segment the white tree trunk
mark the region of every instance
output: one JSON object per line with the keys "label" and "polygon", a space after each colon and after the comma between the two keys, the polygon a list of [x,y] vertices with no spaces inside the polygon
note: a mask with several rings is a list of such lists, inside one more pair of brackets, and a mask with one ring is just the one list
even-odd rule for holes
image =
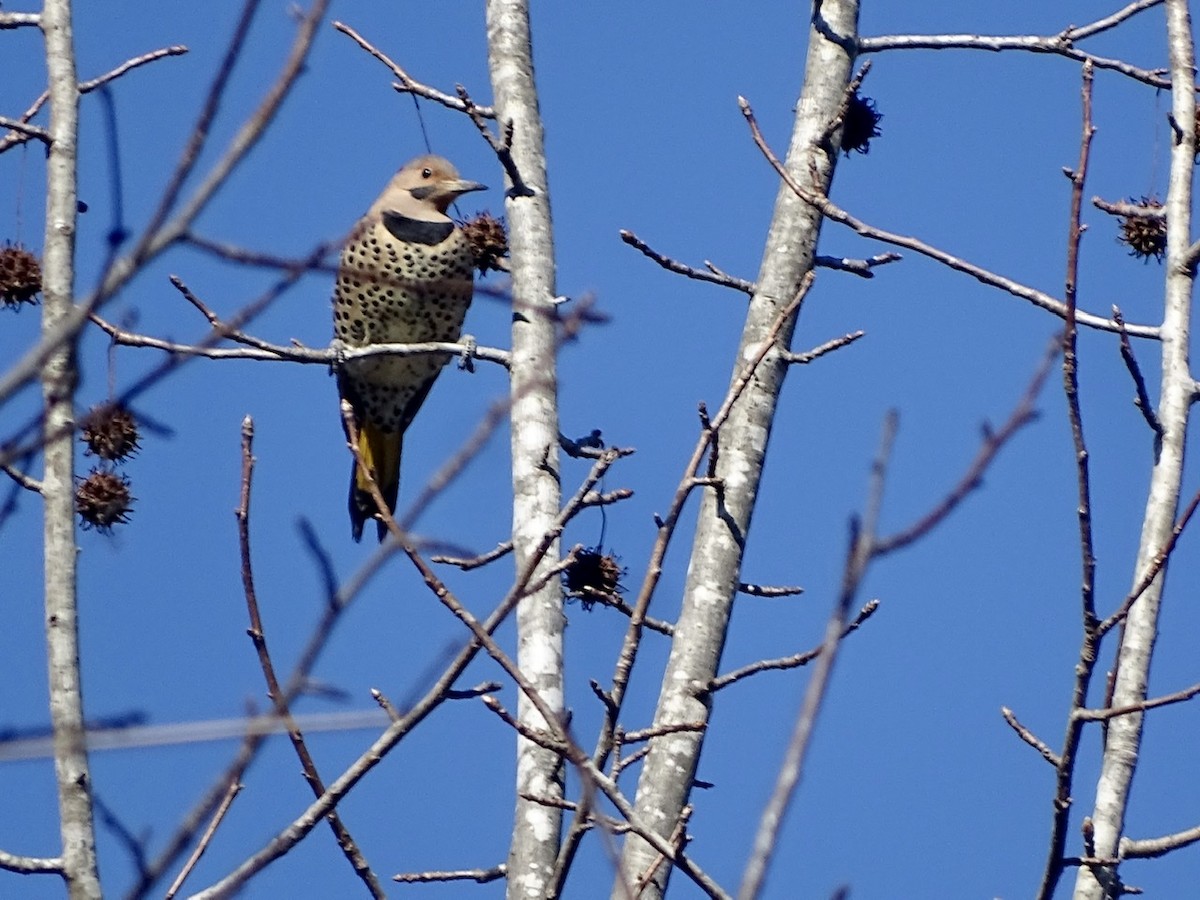
{"label": "white tree trunk", "polygon": [[[74,399],[78,378],[75,356],[76,335],[72,335],[47,357],[41,372],[44,403],[44,585],[50,704],[60,815],[63,873],[71,900],[100,897],[93,821],[90,776],[85,744],[78,639],[74,490]],[[48,154],[45,234],[43,258],[43,335],[49,335],[73,312],[77,185],[78,91],[69,0],[47,0],[40,19],[45,41],[50,97],[50,146]]]}
{"label": "white tree trunk", "polygon": [[[542,128],[533,69],[528,3],[523,0],[488,0],[487,11],[489,63],[497,121],[502,132],[510,120],[513,124],[511,154],[522,185],[507,184],[506,213],[509,231],[514,319],[511,364],[511,438],[514,497],[513,534],[515,565],[522,570],[559,512],[554,250]],[[560,840],[562,810],[522,798],[520,794],[555,799],[563,793],[563,763],[558,755],[518,736],[514,827],[508,862],[508,897],[543,897],[556,862]],[[555,712],[563,710],[563,618],[561,586],[552,578],[542,588],[521,600],[517,608],[518,666]],[[545,729],[546,723],[523,693],[518,700],[518,720],[532,729]],[[533,577],[558,560],[559,546],[555,540]]]}
{"label": "white tree trunk", "polygon": [[[1157,413],[1164,431],[1156,449],[1133,583],[1138,585],[1171,535],[1178,506],[1189,410],[1195,384],[1189,371],[1188,348],[1194,272],[1181,263],[1189,248],[1195,142],[1194,47],[1187,0],[1166,0],[1173,119],[1180,130],[1172,147],[1170,177],[1166,201],[1167,243],[1164,320],[1162,326],[1162,384]],[[1096,858],[1117,858],[1142,736],[1143,713],[1115,716],[1109,723],[1092,817]],[[1129,610],[1117,662],[1118,669],[1111,702],[1112,707],[1130,706],[1145,700],[1166,571],[1166,566]],[[1092,900],[1120,896],[1112,869],[1079,866],[1075,890],[1076,900]]]}
{"label": "white tree trunk", "polygon": [[[719,431],[717,474],[724,484],[723,503],[712,488],[704,491],[680,613],[655,716],[653,727],[708,720],[711,704],[704,687],[717,674],[775,410],[787,366],[774,353],[766,359]],[[796,181],[824,194],[832,179],[837,154],[816,146],[837,113],[852,73],[859,7],[857,0],[826,0],[815,5],[802,90],[786,164]],[[802,278],[812,267],[822,216],[786,186],[780,186],[755,292],[750,304],[734,368],[734,380],[755,354],[797,292]],[[683,731],[654,738],[638,783],[636,810],[640,820],[665,837],[673,832],[692,789],[705,731]],[[625,898],[630,885],[638,898],[659,898],[665,890],[671,866],[657,863],[660,855],[642,839],[629,835],[612,897]],[[787,349],[795,326],[795,314],[779,332],[778,347]],[[637,893],[639,877],[653,869],[654,874],[641,893]],[[774,177],[764,160],[764,177]]]}

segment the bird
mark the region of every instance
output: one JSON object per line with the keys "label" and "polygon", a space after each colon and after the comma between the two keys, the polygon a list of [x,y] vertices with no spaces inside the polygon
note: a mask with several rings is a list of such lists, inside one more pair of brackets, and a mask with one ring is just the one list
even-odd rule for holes
{"label": "bird", "polygon": [[[384,343],[457,342],[472,297],[475,256],[464,233],[446,213],[460,195],[487,189],[483,183],[462,179],[453,165],[441,156],[427,155],[415,158],[400,168],[349,234],[340,255],[332,301],[335,340],[344,347],[357,348]],[[404,433],[423,404],[442,367],[449,361],[448,353],[408,356],[382,355],[345,360],[337,367],[339,396],[350,405],[362,458],[392,513],[396,509]],[[375,518],[381,543],[388,531],[356,460],[352,466],[348,505],[354,541],[360,541],[366,520]]]}

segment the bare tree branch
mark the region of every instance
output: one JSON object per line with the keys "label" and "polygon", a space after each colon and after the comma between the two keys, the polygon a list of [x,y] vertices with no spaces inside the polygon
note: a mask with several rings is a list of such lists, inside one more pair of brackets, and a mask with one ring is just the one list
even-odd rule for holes
{"label": "bare tree branch", "polygon": [[[743,98],[739,98],[739,104],[748,123],[755,141],[768,161],[788,186],[803,200],[819,210],[825,217],[844,225],[866,237],[912,250],[973,277],[985,284],[995,287],[1042,308],[1061,318],[1067,316],[1067,308],[1065,303],[1042,292],[984,269],[915,238],[896,234],[872,227],[839,207],[827,196],[802,187],[771,150],[762,135],[749,103]],[[1079,324],[1105,331],[1122,331],[1115,321],[1081,311],[1076,311],[1076,320]],[[1144,325],[1128,325],[1123,328],[1132,336],[1157,339],[1159,335],[1159,327]]]}
{"label": "bare tree branch", "polygon": [[1097,68],[1112,70],[1157,88],[1168,88],[1171,82],[1163,76],[1163,71],[1142,69],[1119,60],[1105,58],[1076,49],[1075,43],[1110,29],[1140,12],[1161,4],[1164,0],[1136,0],[1120,10],[1085,26],[1069,27],[1055,35],[1041,36],[988,36],[972,34],[914,35],[895,35],[861,38],[858,43],[858,52],[863,55],[889,50],[924,49],[971,49],[993,51],[1018,50],[1042,54],[1060,55],[1073,60],[1090,63]]}
{"label": "bare tree branch", "polygon": [[168,889],[165,895],[166,900],[173,900],[187,878],[194,869],[215,835],[216,831],[231,807],[234,800],[243,787],[239,781],[231,781],[227,791],[195,849],[174,881]]}

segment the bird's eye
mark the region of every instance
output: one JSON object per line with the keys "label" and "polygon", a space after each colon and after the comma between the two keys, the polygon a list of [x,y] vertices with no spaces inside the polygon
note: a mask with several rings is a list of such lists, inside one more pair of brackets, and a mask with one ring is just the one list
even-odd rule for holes
{"label": "bird's eye", "polygon": [[429,168],[424,168],[422,172],[422,177],[427,179],[432,176],[432,170]]}

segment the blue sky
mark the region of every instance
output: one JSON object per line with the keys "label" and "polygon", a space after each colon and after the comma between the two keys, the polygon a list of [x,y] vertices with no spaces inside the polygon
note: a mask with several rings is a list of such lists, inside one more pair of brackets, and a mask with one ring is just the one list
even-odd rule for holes
{"label": "blue sky", "polygon": [[[903,897],[1028,897],[1040,878],[1051,816],[1052,772],[1000,719],[1003,705],[1054,747],[1061,741],[1080,629],[1074,473],[1060,377],[1053,374],[1038,404],[1043,416],[1002,453],[979,492],[931,537],[873,568],[861,599],[880,598],[880,612],[847,642],[765,895],[822,898],[843,883],[857,900]],[[774,147],[785,148],[804,60],[805,16],[796,8],[616,3],[598,7],[535,3],[534,35],[548,150],[560,293],[594,297],[611,319],[561,354],[561,427],[639,450],[612,470],[606,487],[632,487],[635,498],[609,510],[605,538],[635,586],[696,435],[696,402],[721,402],[745,311],[742,296],[665,273],[618,240],[628,228],[665,254],[753,279],[778,184],[751,141],[734,99],[746,95]],[[112,536],[80,535],[85,700],[91,717],[138,711],[154,724],[225,718],[266,703],[240,588],[235,527],[241,418],[257,423],[253,536],[259,596],[276,665],[287,669],[321,612],[321,585],[296,523],[308,519],[344,578],[371,552],[351,542],[344,509],[348,465],[332,379],[318,366],[194,361],[151,390],[137,404],[172,434],[150,434],[127,467],[138,501],[132,522]],[[893,407],[902,420],[880,525],[888,533],[920,517],[957,479],[977,449],[981,423],[1003,421],[1023,391],[1058,321],[1014,298],[910,254],[869,281],[822,271],[801,315],[794,350],[861,328],[866,339],[788,377],[742,578],[806,586],[801,598],[738,601],[724,669],[816,645],[839,582],[849,517],[861,507],[883,417]],[[876,57],[865,89],[885,115],[870,154],[840,161],[832,197],[852,213],[1052,293],[1062,292],[1069,167],[1079,157],[1079,66],[1051,56],[920,51]],[[425,149],[411,99],[394,93],[388,71],[326,26],[307,71],[274,128],[197,224],[202,235],[293,256],[344,233],[400,164]],[[511,828],[512,736],[477,702],[444,706],[373,773],[341,809],[377,873],[491,866],[503,860]],[[203,8],[130,2],[79,9],[76,26],[82,79],[156,47],[183,42],[192,52],[130,74],[114,86],[127,224],[136,231],[152,212],[232,27],[238,6],[223,0]],[[720,694],[699,775],[716,786],[695,796],[691,854],[724,885],[735,886],[807,678],[803,671],[762,675]],[[302,713],[371,708],[372,686],[400,703],[424,690],[430,668],[464,633],[399,559],[382,571],[342,621],[315,675],[348,699],[303,701]],[[1100,610],[1114,609],[1130,586],[1152,446],[1112,335],[1082,333],[1083,414],[1092,456]],[[333,4],[333,12],[427,83],[490,100],[479,4]],[[34,728],[46,723],[38,506],[27,498],[2,532],[0,727]],[[99,752],[92,759],[99,796],[152,850],[231,756],[228,743]],[[1095,89],[1097,133],[1087,193],[1113,200],[1165,190],[1168,96],[1101,71]],[[205,325],[165,280],[174,272],[220,313],[233,314],[273,279],[181,248],[152,265],[107,310],[155,336],[196,339]],[[1196,711],[1184,704],[1150,716],[1128,827],[1139,838],[1197,823]],[[310,799],[290,746],[272,740],[188,888],[208,885],[291,820]],[[1016,1],[991,10],[963,3],[864,4],[862,32],[1052,33],[1109,12],[1109,5]],[[506,384],[496,366],[470,376],[448,368],[406,440],[402,504],[471,433]],[[482,551],[506,538],[510,515],[507,436],[501,433],[419,522],[421,532]],[[1129,258],[1109,217],[1088,207],[1079,305],[1096,313],[1118,303],[1132,322],[1159,318],[1162,269]],[[58,849],[52,764],[43,760],[0,763],[0,848],[48,856]],[[600,717],[586,680],[609,681],[625,623],[610,611],[568,609],[567,665],[576,736],[590,746]],[[1196,682],[1196,539],[1185,535],[1170,575],[1151,693],[1168,693]],[[93,285],[113,216],[102,107],[94,95],[83,102],[79,289]],[[206,158],[211,160],[275,74],[294,28],[285,3],[263,5]],[[245,896],[351,896],[361,888],[324,830],[256,879]],[[502,211],[501,170],[466,118],[423,104],[432,147],[493,190],[465,197],[461,211]],[[40,243],[43,154],[34,146],[0,155],[0,237]],[[330,277],[316,274],[282,297],[252,328],[269,341],[328,342]],[[18,116],[44,84],[37,32],[5,32],[0,114]],[[1153,10],[1087,48],[1150,68],[1164,64],[1162,12]],[[1150,896],[1173,897],[1200,878],[1196,849],[1121,870]],[[667,643],[648,636],[626,709],[628,728],[648,724]],[[508,584],[510,562],[445,578],[471,610],[487,612]],[[372,734],[315,734],[309,743],[327,780],[357,756]],[[588,839],[567,896],[603,896],[611,877],[599,838]],[[506,346],[509,310],[480,296],[466,323],[482,345]],[[83,405],[107,396],[106,342],[97,331],[84,340]],[[652,614],[674,617],[686,567],[686,533],[673,548]],[[112,832],[101,827],[102,877],[113,896],[130,884],[132,868]],[[37,332],[36,311],[0,315],[0,356],[12,360]],[[888,249],[827,223],[819,252],[861,258]],[[0,896],[60,897],[59,882],[0,874]],[[114,360],[118,388],[161,361],[154,351],[119,349]],[[1077,773],[1077,810],[1089,809],[1099,744],[1090,732]],[[497,884],[405,890],[426,897],[502,896]],[[33,390],[0,409],[3,434],[37,410]],[[594,511],[573,523],[565,543],[595,544],[602,524]],[[1136,347],[1156,397],[1157,353]],[[586,467],[564,459],[564,485],[571,489]],[[465,684],[499,676],[481,659]],[[676,896],[697,895],[677,877]]]}

